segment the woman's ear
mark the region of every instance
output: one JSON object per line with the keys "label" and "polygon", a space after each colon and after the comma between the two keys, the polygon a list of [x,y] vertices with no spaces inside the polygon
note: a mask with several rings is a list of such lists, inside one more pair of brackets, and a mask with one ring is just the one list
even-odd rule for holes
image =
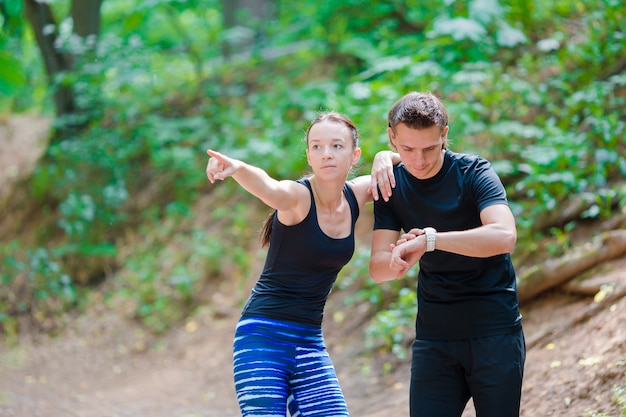
{"label": "woman's ear", "polygon": [[352,165],[354,165],[359,162],[362,152],[361,148],[359,148],[357,147],[354,151]]}

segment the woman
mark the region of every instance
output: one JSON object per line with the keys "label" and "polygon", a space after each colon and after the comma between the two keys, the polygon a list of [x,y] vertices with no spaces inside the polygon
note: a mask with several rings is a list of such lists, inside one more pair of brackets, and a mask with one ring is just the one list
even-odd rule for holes
{"label": "woman", "polygon": [[322,332],[322,320],[325,303],[339,271],[352,257],[355,245],[354,226],[362,207],[377,195],[376,182],[383,184],[385,199],[390,193],[392,184],[387,179],[393,163],[399,161],[398,155],[383,151],[376,156],[377,179],[366,175],[347,182],[349,171],[360,159],[357,128],[348,117],[335,112],[321,113],[309,127],[306,134],[307,160],[314,174],[296,181],[273,179],[263,170],[212,150],[206,151],[210,156],[206,171],[211,183],[231,176],[244,188],[275,210],[265,223],[262,240],[269,248],[264,268],[243,310],[234,338],[234,379],[242,416],[286,416],[287,408],[292,416],[348,416],[348,410],[333,365],[325,347]]}

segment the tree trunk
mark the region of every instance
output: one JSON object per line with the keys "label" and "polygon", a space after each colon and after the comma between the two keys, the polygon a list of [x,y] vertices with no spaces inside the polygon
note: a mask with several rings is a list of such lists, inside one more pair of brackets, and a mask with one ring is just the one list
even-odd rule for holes
{"label": "tree trunk", "polygon": [[87,38],[90,36],[98,36],[100,29],[100,11],[102,0],[75,0],[72,2],[71,13],[74,23],[73,32],[82,38]]}
{"label": "tree trunk", "polygon": [[[31,23],[37,43],[40,49],[50,84],[53,85],[55,76],[61,72],[70,70],[72,66],[71,56],[60,52],[54,45],[58,35],[57,28],[57,24],[48,3],[35,0],[24,0],[24,8],[27,19]],[[57,115],[60,116],[67,113],[72,113],[75,108],[75,103],[73,91],[70,86],[60,86],[55,89],[54,97]]]}
{"label": "tree trunk", "polygon": [[223,55],[228,58],[236,51],[234,47],[238,46],[244,48],[258,48],[265,35],[265,26],[267,26],[267,21],[274,17],[276,12],[275,0],[222,0],[224,28],[231,29],[240,26],[253,30],[253,36],[244,42],[234,42],[228,39],[223,42]]}
{"label": "tree trunk", "polygon": [[518,293],[520,304],[527,301],[547,290],[563,285],[585,271],[601,263],[626,254],[626,230],[614,230],[602,234],[586,244],[578,247],[561,258],[549,260],[542,265],[535,266],[522,275]]}
{"label": "tree trunk", "polygon": [[[58,49],[55,45],[58,35],[57,22],[48,3],[36,0],[23,0],[26,17],[32,26],[37,43],[40,49],[50,84],[54,89],[54,96],[57,116],[75,115],[81,112],[76,103],[76,97],[71,85],[56,82],[56,76],[64,72],[72,71],[77,57],[75,57]],[[71,14],[74,24],[73,33],[83,39],[87,43],[89,54],[94,54],[96,37],[100,29],[100,9],[102,0],[73,0],[71,6]],[[56,137],[63,137],[67,134],[57,134]],[[70,130],[78,126],[69,126]],[[91,58],[87,55],[86,60]]]}

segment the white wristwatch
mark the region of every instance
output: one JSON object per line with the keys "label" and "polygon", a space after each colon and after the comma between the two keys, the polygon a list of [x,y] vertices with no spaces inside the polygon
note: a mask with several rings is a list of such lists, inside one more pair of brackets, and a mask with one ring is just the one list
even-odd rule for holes
{"label": "white wristwatch", "polygon": [[437,233],[435,229],[431,227],[427,227],[423,229],[426,236],[426,244],[427,242],[426,252],[431,252],[435,250],[436,234]]}

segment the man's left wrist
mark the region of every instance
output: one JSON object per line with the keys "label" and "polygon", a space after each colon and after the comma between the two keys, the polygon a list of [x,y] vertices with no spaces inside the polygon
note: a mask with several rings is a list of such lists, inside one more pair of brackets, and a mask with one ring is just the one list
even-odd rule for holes
{"label": "man's left wrist", "polygon": [[437,231],[433,228],[431,227],[427,227],[423,229],[426,236],[426,252],[431,252],[435,250],[436,240],[436,235]]}

